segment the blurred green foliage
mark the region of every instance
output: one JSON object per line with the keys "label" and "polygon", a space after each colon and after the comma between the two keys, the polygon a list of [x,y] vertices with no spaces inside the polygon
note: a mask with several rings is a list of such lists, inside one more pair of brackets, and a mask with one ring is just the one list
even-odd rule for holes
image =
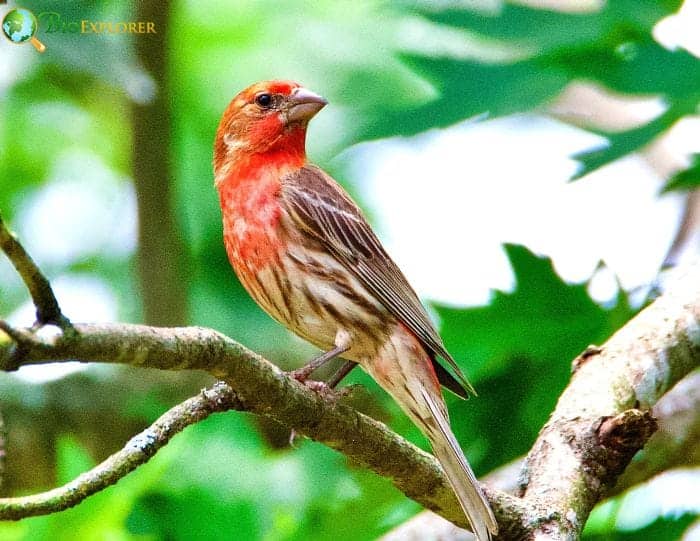
{"label": "blurred green foliage", "polygon": [[671,177],[663,190],[664,192],[675,191],[689,191],[700,187],[700,154],[694,154],[691,165],[686,169],[679,172]]}
{"label": "blurred green foliage", "polygon": [[[373,117],[359,133],[360,139],[413,134],[438,126],[443,127],[484,112],[496,116],[531,110],[555,98],[572,79],[596,82],[611,91],[623,94],[655,96],[664,99],[668,110],[658,118],[641,127],[620,133],[597,132],[609,139],[603,148],[590,150],[577,156],[582,165],[575,178],[581,177],[629,153],[640,149],[669,128],[679,119],[695,112],[700,98],[700,62],[684,49],[668,50],[654,40],[652,30],[660,19],[675,12],[680,6],[681,0],[640,2],[633,0],[616,0],[604,3],[600,10],[589,13],[558,13],[505,3],[497,9],[480,11],[456,8],[438,10],[429,1],[419,12],[431,22],[462,31],[465,35],[502,42],[506,58],[497,64],[478,57],[458,58],[432,54],[402,54],[401,59],[434,86],[437,96],[405,114],[405,108],[392,109],[377,122]],[[369,110],[375,112],[386,106],[381,101]]]}
{"label": "blurred green foliage", "polygon": [[[169,99],[172,124],[171,173],[176,196],[175,211],[188,253],[187,284],[174,284],[173,294],[188,295],[190,323],[216,328],[284,365],[298,364],[314,352],[261,313],[234,278],[221,244],[220,216],[211,171],[211,146],[219,115],[233,94],[257,79],[292,78],[324,93],[335,106],[315,121],[309,154],[343,178],[342,165],[329,159],[350,143],[446,127],[486,111],[491,117],[541,109],[573,80],[593,81],[616,93],[662,97],[668,106],[662,115],[637,129],[605,135],[608,145],[579,155],[581,176],[642,147],[698,107],[700,63],[685,50],[665,50],[651,37],[654,24],[679,8],[679,0],[613,0],[594,13],[566,14],[504,3],[498,9],[436,8],[430,3],[344,2],[208,1],[169,4]],[[325,447],[304,440],[293,448],[273,449],[264,430],[248,414],[230,413],[215,416],[179,435],[146,466],[74,509],[56,515],[0,524],[0,538],[14,540],[187,540],[191,539],[330,540],[372,540],[419,510],[386,480],[354,467]],[[622,292],[613,306],[601,307],[589,297],[586,284],[567,284],[557,276],[550,261],[520,246],[505,247],[517,281],[513,292],[495,292],[488,306],[465,309],[435,305],[448,349],[461,361],[481,396],[467,402],[449,399],[455,431],[478,473],[484,473],[526,452],[568,380],[571,360],[590,343],[601,343],[635,313]],[[65,163],[82,163],[70,173],[88,183],[107,174],[122,190],[130,190],[132,134],[129,118],[132,102],[149,99],[150,83],[133,52],[133,40],[147,37],[41,34],[49,50],[42,56],[4,44],[2,55],[16,54],[13,77],[0,93],[0,213],[25,236],[23,217],[45,187],[62,182]],[[28,389],[8,376],[0,377],[0,400],[10,435],[7,485],[20,493],[49,487],[72,478],[111,452],[95,444],[107,430],[111,440],[123,441],[187,392],[195,393],[203,380],[185,375],[148,375],[149,384],[138,385],[121,370],[94,371],[69,382]],[[50,277],[85,274],[100,278],[116,296],[119,319],[137,322],[141,314],[133,252],[117,253],[101,244],[66,262],[38,259]],[[56,11],[66,20],[133,20],[135,3],[108,2],[26,1],[33,12]],[[370,379],[357,371],[348,380],[367,387],[358,404],[421,446],[427,445],[416,429]],[[589,534],[588,539],[675,539],[690,521],[654,523],[638,535],[616,532],[614,522]],[[27,299],[23,288],[4,261],[0,263],[0,315],[9,314]],[[688,189],[698,185],[698,163],[668,182],[667,189]],[[97,389],[94,402],[104,408],[96,417],[80,402],[81,389]],[[29,453],[42,466],[13,470],[13,455]],[[473,45],[468,54],[447,54],[456,41]],[[31,430],[47,435],[38,446],[26,445]],[[406,33],[418,28],[425,39],[406,40]],[[60,421],[64,411],[83,411],[85,419],[76,414]],[[51,431],[41,429],[44,416],[53,423]],[[57,221],[71,209],[55,209]],[[100,387],[110,400],[98,402]]]}
{"label": "blurred green foliage", "polygon": [[675,518],[663,519],[659,519],[644,527],[634,530],[624,530],[615,533],[614,537],[607,533],[589,533],[584,536],[587,541],[606,541],[613,539],[620,541],[675,541],[681,538],[690,525],[693,523],[694,517],[690,514]]}

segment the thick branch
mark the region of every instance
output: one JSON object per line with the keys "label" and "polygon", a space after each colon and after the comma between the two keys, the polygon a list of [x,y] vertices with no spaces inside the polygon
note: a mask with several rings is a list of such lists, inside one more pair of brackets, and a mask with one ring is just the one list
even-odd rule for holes
{"label": "thick branch", "polygon": [[614,496],[649,479],[658,473],[674,468],[700,465],[700,371],[696,371],[682,380],[656,404],[652,412],[658,423],[658,430],[621,476],[614,487],[609,491],[608,496]]}
{"label": "thick branch", "polygon": [[[74,333],[61,335],[53,340],[39,337],[25,330],[14,330],[14,338],[19,341],[23,355],[18,361],[12,347],[0,345],[0,369],[12,369],[16,366],[77,359],[86,362],[113,362],[164,369],[202,369],[227,382],[235,392],[243,409],[272,418],[343,453],[355,462],[391,479],[398,488],[418,502],[463,526],[467,524],[437,461],[432,457],[389,430],[382,424],[333,399],[322,396],[290,378],[273,364],[234,341],[212,330],[194,327],[168,329],[126,324],[108,324],[96,325],[76,324]],[[523,512],[522,504],[514,497],[491,493],[491,499],[498,515],[505,523]]]}
{"label": "thick branch", "polygon": [[539,508],[537,515],[543,519],[532,533],[533,540],[539,536],[555,539],[577,539],[593,506],[610,490],[633,456],[648,440],[654,429],[654,422],[649,412],[660,397],[683,377],[700,364],[700,282],[695,271],[661,297],[611,337],[603,347],[575,363],[576,372],[558,402],[557,406],[528,455],[523,475],[523,498]]}
{"label": "thick branch", "polygon": [[[700,371],[696,371],[683,379],[656,404],[652,412],[658,423],[658,429],[641,452],[637,454],[632,462],[618,480],[615,486],[606,496],[611,497],[621,493],[648,480],[659,473],[678,467],[696,466],[700,465]],[[472,533],[458,527],[431,511],[423,511],[385,535],[381,541],[399,541],[407,539],[419,539],[434,538],[443,541],[473,541],[474,537]],[[520,489],[520,478],[526,457],[522,457],[495,470],[482,479],[486,485],[498,490],[514,493]]]}
{"label": "thick branch", "polygon": [[204,419],[212,413],[238,408],[240,405],[234,392],[224,384],[217,384],[210,390],[204,390],[199,394],[170,409],[149,427],[133,438],[119,451],[94,468],[65,485],[43,493],[22,497],[0,499],[0,520],[15,520],[31,516],[47,514],[73,507],[89,496],[115,483],[127,474],[146,462],[176,434],[188,426]]}
{"label": "thick branch", "polygon": [[69,323],[62,313],[49,282],[44,276],[24,248],[6,226],[0,215],[0,248],[7,256],[21,277],[29,291],[36,309],[37,324],[53,323],[65,328]]}
{"label": "thick branch", "polygon": [[[633,451],[646,441],[646,433],[628,441],[620,438],[628,427],[645,427],[644,423],[627,425],[627,410],[647,410],[671,385],[698,365],[700,358],[700,285],[691,279],[692,286],[661,297],[609,340],[599,353],[588,356],[577,371],[529,457],[524,500],[488,491],[502,529],[501,539],[520,538],[536,524],[551,526],[555,538],[574,538],[591,508],[625,467]],[[223,335],[203,328],[162,329],[135,325],[105,325],[76,325],[76,333],[65,334],[52,341],[21,330],[13,333],[24,352],[19,364],[34,364],[56,360],[115,362],[166,369],[204,369],[230,384],[245,410],[268,416],[347,455],[350,459],[394,480],[395,485],[412,498],[458,524],[466,524],[436,461],[375,421],[338,402],[323,397],[291,379],[272,364]],[[0,368],[13,368],[12,349],[0,346]],[[602,441],[600,429],[607,420],[608,438]],[[631,420],[645,420],[645,415],[628,415]],[[609,419],[621,421],[622,432],[615,431],[619,426]]]}

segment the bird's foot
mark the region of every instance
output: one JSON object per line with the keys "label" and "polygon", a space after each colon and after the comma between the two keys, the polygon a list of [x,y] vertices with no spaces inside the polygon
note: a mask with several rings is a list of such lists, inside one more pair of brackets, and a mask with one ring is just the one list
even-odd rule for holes
{"label": "bird's foot", "polygon": [[297,371],[287,372],[287,374],[291,377],[296,380],[321,397],[327,400],[335,402],[337,400],[350,394],[352,386],[347,387],[339,390],[335,389],[326,382],[308,379],[308,376],[303,376],[300,378],[295,372]]}
{"label": "bird's foot", "polygon": [[338,399],[341,393],[335,390],[326,383],[322,381],[308,380],[303,382],[306,387],[313,391],[320,396],[325,399],[333,400],[334,401]]}
{"label": "bird's foot", "polygon": [[[335,402],[340,399],[351,396],[357,390],[363,386],[358,384],[354,385],[349,385],[340,389],[334,388],[340,381],[356,364],[348,361],[346,365],[339,370],[340,377],[336,374],[331,379],[330,384],[325,382],[308,379],[313,370],[309,370],[307,365],[296,370],[285,372],[288,376],[303,384],[308,388],[323,398],[330,401]],[[299,436],[295,429],[291,429],[289,437],[289,443],[290,447],[295,447],[295,442]]]}
{"label": "bird's foot", "polygon": [[310,376],[314,369],[309,369],[309,365],[306,365],[298,369],[286,372],[287,375],[293,379],[301,383],[306,384],[309,380]]}

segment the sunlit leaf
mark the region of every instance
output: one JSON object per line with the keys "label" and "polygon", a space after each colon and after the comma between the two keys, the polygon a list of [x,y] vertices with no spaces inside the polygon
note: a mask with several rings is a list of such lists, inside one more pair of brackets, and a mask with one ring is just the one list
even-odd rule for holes
{"label": "sunlit leaf", "polygon": [[662,193],[673,191],[691,191],[700,187],[700,154],[694,154],[690,166],[686,169],[680,171],[671,177],[667,184],[663,188]]}
{"label": "sunlit leaf", "polygon": [[474,400],[453,402],[453,427],[466,448],[473,447],[473,457],[487,470],[514,458],[528,449],[570,377],[571,361],[589,345],[602,343],[633,314],[623,293],[613,308],[603,308],[591,299],[584,284],[567,284],[555,273],[550,259],[537,256],[522,246],[506,245],[506,251],[515,275],[515,290],[510,293],[495,291],[489,306],[463,309],[435,306],[442,322],[441,333],[449,350],[471,378],[479,394]]}
{"label": "sunlit leaf", "polygon": [[683,107],[672,107],[655,119],[637,128],[618,133],[607,133],[600,131],[596,133],[608,138],[608,143],[601,147],[590,149],[572,156],[576,160],[580,162],[581,166],[571,180],[578,179],[633,152],[638,151],[672,126],[686,113],[691,111]]}

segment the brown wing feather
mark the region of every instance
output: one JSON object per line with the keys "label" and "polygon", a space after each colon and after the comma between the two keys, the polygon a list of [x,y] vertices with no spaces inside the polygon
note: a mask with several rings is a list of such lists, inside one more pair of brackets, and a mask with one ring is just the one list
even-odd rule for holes
{"label": "brown wing feather", "polygon": [[436,371],[441,383],[460,396],[466,397],[466,393],[476,393],[447,350],[414,291],[398,267],[391,259],[368,224],[361,211],[342,188],[329,176],[316,166],[308,165],[285,177],[282,182],[281,201],[295,221],[304,231],[322,242],[396,318],[415,334],[433,358],[438,355],[449,364],[455,376],[438,365]]}

